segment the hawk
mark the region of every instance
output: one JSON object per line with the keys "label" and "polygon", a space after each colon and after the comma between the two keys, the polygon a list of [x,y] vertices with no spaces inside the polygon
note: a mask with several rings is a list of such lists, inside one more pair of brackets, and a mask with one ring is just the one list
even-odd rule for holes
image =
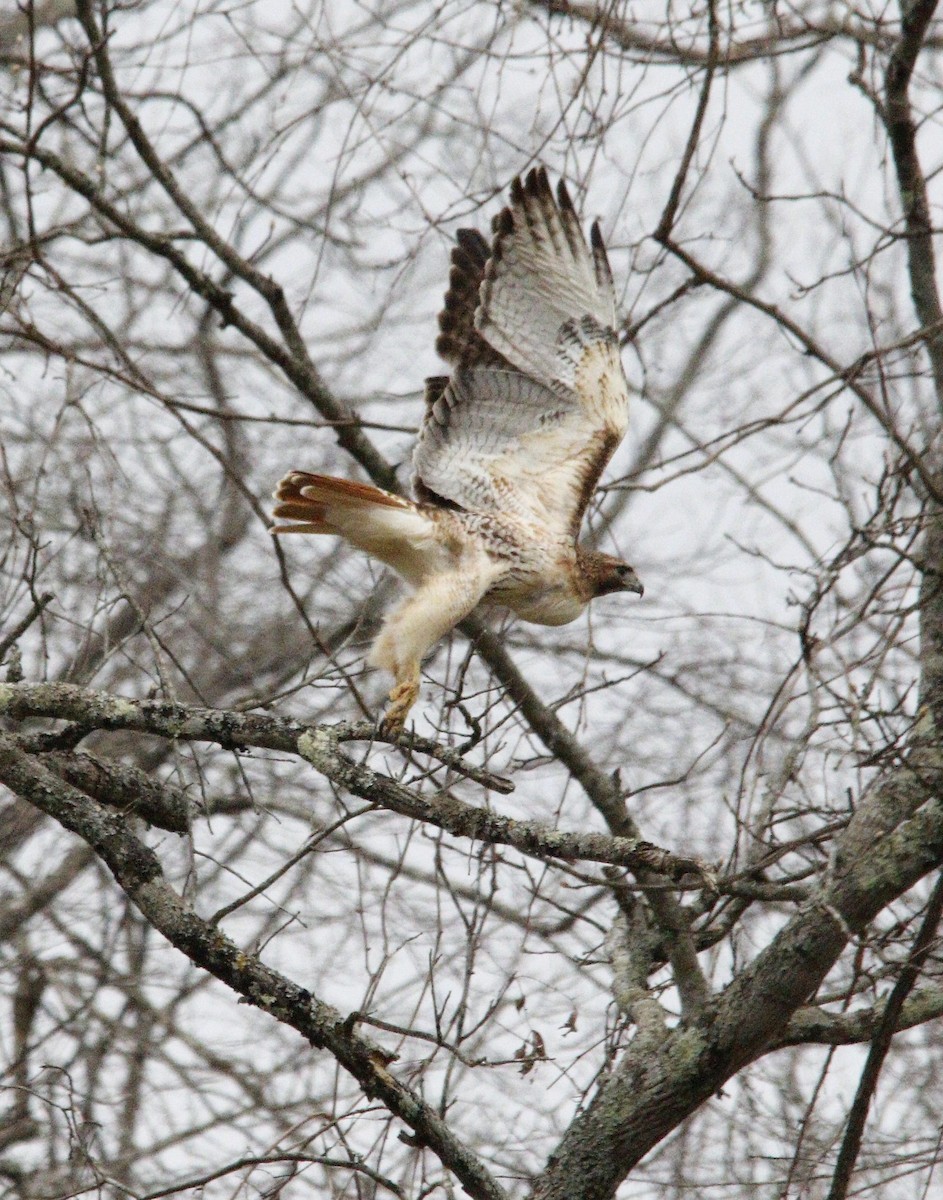
{"label": "hawk", "polygon": [[558,626],[575,620],[593,598],[617,592],[643,593],[642,585],[629,563],[579,544],[580,525],[601,473],[627,430],[628,392],[619,352],[612,276],[598,223],[593,224],[588,245],[564,182],[554,193],[542,168],[511,184],[509,203],[494,220],[491,243],[475,230],[458,230],[436,348],[452,372],[426,380],[425,411],[413,457],[415,501],[350,480],[292,470],[276,488],[276,533],[334,534],[392,567],[414,590],[386,618],[367,659],[394,674],[383,731],[398,733],[419,693],[421,659],[445,634],[480,605],[502,605],[527,622]]}

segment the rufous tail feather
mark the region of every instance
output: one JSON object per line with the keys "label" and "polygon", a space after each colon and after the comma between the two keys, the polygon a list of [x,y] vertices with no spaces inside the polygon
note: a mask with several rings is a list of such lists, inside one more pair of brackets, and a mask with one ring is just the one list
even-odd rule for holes
{"label": "rufous tail feather", "polygon": [[377,506],[388,508],[411,509],[410,502],[370,485],[344,479],[293,470],[279,482],[273,495],[277,503],[273,510],[273,517],[295,522],[287,525],[276,524],[271,529],[272,534],[295,533],[329,534],[341,532],[328,516],[328,509],[362,510]]}

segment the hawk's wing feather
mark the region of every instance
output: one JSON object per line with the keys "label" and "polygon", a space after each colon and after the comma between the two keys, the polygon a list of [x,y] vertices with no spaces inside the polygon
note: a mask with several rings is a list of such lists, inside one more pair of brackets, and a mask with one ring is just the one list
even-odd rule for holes
{"label": "hawk's wing feather", "polygon": [[440,332],[436,342],[436,350],[446,362],[461,366],[494,366],[505,368],[509,366],[501,355],[482,338],[475,325],[475,314],[478,307],[480,290],[491,251],[485,239],[477,230],[461,229],[457,233],[457,243],[453,248],[450,259],[449,285],[438,320]]}
{"label": "hawk's wing feather", "polygon": [[439,352],[456,366],[447,384],[438,376],[427,389],[427,410],[413,459],[420,497],[481,512],[510,513],[530,517],[574,537],[603,469],[624,435],[627,424],[628,395],[615,332],[615,302],[611,273],[598,227],[594,224],[588,248],[569,195],[561,182],[555,199],[542,169],[512,184],[510,206],[496,219],[491,250],[480,235],[462,230],[452,257],[450,285],[440,323]]}
{"label": "hawk's wing feather", "polygon": [[592,254],[587,246],[567,190],[561,186],[556,201],[544,171],[532,171],[524,184],[515,179],[511,189],[511,204],[495,220],[495,238],[482,285],[475,323],[483,338],[517,368],[551,386],[558,381],[573,386],[571,378],[562,378],[557,346],[560,330],[568,321],[591,317],[602,330],[615,328],[615,300],[604,254]]}
{"label": "hawk's wing feather", "polygon": [[547,441],[548,431],[555,435],[580,414],[575,395],[561,396],[514,370],[456,369],[444,390],[429,408],[414,458],[415,474],[427,490],[471,512],[509,512],[522,517],[547,516],[542,505],[536,511],[529,498],[533,486],[524,453]]}

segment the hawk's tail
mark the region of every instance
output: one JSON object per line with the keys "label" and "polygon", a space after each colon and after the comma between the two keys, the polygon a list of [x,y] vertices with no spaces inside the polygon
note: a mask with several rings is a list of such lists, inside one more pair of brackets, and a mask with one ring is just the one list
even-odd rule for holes
{"label": "hawk's tail", "polygon": [[369,510],[378,508],[410,509],[414,507],[411,502],[370,485],[344,479],[293,470],[279,482],[273,495],[278,502],[273,511],[273,516],[295,522],[288,525],[274,525],[270,531],[274,534],[291,533],[344,534],[350,518],[370,516]]}
{"label": "hawk's tail", "polygon": [[431,523],[414,502],[366,484],[323,475],[294,471],[285,476],[278,484],[274,496],[277,502],[272,513],[277,521],[284,520],[290,524],[276,524],[270,529],[273,534],[296,533],[341,535],[353,544],[398,567],[397,553],[404,544],[430,535]]}

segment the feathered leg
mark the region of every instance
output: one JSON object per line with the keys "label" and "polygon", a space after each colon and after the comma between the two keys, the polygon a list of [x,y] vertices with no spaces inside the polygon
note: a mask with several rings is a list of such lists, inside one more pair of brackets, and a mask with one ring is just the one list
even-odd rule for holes
{"label": "feathered leg", "polygon": [[433,645],[474,609],[500,572],[496,565],[489,562],[437,574],[428,579],[387,617],[369,655],[369,665],[382,667],[394,673],[395,684],[389,694],[389,705],[381,723],[382,733],[392,735],[401,732],[408,714],[419,695],[421,659]]}

